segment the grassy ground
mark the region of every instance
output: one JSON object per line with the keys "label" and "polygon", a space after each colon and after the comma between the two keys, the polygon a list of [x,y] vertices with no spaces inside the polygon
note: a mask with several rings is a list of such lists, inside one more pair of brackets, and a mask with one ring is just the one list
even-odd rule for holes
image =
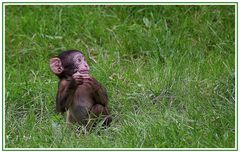
{"label": "grassy ground", "polygon": [[[235,13],[234,6],[6,6],[6,34],[5,69],[6,86],[5,95],[6,100],[5,129],[5,144],[7,148],[17,147],[50,148],[54,147],[81,148],[89,148],[121,147],[130,148],[195,147],[218,148],[235,147],[235,98],[234,37]],[[110,108],[114,118],[112,126],[105,130],[99,128],[90,133],[77,135],[74,130],[66,127],[64,118],[58,119],[61,129],[56,133],[52,125],[56,118],[54,111],[56,90],[58,80],[51,72],[49,68],[49,59],[66,49],[78,49],[83,51],[87,58],[91,69],[91,74],[107,88],[110,99]],[[97,60],[96,64],[89,59],[87,51]]]}

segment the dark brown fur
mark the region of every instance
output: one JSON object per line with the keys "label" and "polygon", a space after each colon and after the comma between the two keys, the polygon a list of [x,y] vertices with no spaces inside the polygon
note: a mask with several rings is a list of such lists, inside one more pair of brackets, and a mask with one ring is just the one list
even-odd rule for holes
{"label": "dark brown fur", "polygon": [[[57,57],[50,59],[50,66],[52,70],[59,78],[59,84],[56,101],[56,112],[63,113],[67,111],[67,123],[80,123],[86,126],[92,125],[94,119],[101,117],[104,119],[104,125],[109,125],[112,120],[109,113],[108,108],[108,98],[106,90],[98,81],[88,74],[88,66],[81,52],[75,51],[66,51],[61,54]],[[76,59],[82,62],[77,64]],[[84,70],[85,74],[79,73]]]}

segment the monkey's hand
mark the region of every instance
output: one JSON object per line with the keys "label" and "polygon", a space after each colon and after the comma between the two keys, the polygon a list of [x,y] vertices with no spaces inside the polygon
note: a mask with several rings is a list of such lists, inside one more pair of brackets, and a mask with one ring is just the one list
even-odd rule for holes
{"label": "monkey's hand", "polygon": [[89,74],[85,74],[75,73],[76,74],[72,74],[74,75],[72,76],[75,81],[77,85],[82,85],[85,79],[90,78]]}

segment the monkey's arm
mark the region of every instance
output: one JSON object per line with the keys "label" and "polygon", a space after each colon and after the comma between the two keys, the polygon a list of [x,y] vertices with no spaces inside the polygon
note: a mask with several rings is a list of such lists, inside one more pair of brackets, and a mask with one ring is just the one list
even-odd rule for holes
{"label": "monkey's arm", "polygon": [[108,107],[108,97],[106,89],[96,80],[94,78],[90,78],[93,80],[91,81],[93,85],[92,87],[93,89],[93,97],[96,103],[96,104],[92,106],[91,111],[92,112],[97,116],[102,115],[104,116],[104,125],[109,126],[112,121],[112,118],[109,112]]}
{"label": "monkey's arm", "polygon": [[93,91],[92,95],[93,93],[93,98],[97,104],[100,104],[104,106],[104,107],[107,106],[108,102],[108,97],[106,89],[95,79],[91,77],[91,78],[88,82],[90,83],[93,90],[91,91]]}
{"label": "monkey's arm", "polygon": [[59,86],[56,100],[56,112],[63,113],[67,110],[72,101],[73,96],[75,92],[77,85],[74,79],[70,79],[72,80],[63,80],[59,82]]}

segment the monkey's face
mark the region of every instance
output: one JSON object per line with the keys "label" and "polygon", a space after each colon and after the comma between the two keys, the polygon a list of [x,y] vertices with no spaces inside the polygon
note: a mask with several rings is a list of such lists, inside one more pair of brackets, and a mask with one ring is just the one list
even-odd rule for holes
{"label": "monkey's face", "polygon": [[82,53],[78,52],[75,52],[71,53],[67,56],[65,61],[63,61],[63,65],[64,69],[63,73],[68,77],[70,77],[75,76],[73,77],[80,76],[88,76],[89,74],[89,67]]}
{"label": "monkey's face", "polygon": [[57,57],[50,59],[50,67],[51,69],[57,76],[66,78],[74,76],[89,76],[89,67],[82,53],[77,51],[65,51]]}
{"label": "monkey's face", "polygon": [[77,54],[74,54],[73,59],[74,74],[75,73],[85,74],[89,74],[89,67],[83,55],[84,54],[79,53],[75,53]]}

